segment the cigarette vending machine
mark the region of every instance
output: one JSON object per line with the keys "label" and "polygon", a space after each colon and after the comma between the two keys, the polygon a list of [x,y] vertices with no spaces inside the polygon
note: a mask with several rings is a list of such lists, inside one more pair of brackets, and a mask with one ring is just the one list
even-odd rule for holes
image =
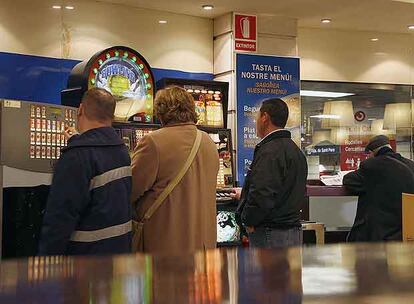
{"label": "cigarette vending machine", "polygon": [[231,130],[227,128],[228,98],[228,92],[229,86],[226,82],[165,78],[156,83],[158,88],[163,88],[171,86],[178,86],[183,88],[192,95],[195,101],[195,106],[198,117],[198,128],[208,133],[216,145],[219,155],[220,165],[217,180],[216,203],[217,201],[217,241],[219,246],[223,246],[236,245],[240,244],[240,228],[236,221],[235,213],[238,203],[229,196],[235,184],[235,178]]}
{"label": "cigarette vending machine", "polygon": [[66,140],[62,132],[67,126],[76,126],[76,109],[74,108],[13,100],[0,100],[0,117],[1,121],[0,136],[1,145],[0,150],[1,164],[0,175],[1,197],[0,201],[2,213],[1,237],[2,243],[2,258],[36,255],[40,233],[43,215],[51,182],[54,165],[59,158],[61,151],[66,145]]}

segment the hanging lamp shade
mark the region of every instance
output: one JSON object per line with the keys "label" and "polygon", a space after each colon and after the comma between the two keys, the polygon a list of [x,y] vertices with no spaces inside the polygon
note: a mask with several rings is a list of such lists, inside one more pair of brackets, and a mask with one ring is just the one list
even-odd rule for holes
{"label": "hanging lamp shade", "polygon": [[411,103],[392,103],[390,104],[386,104],[384,115],[383,127],[385,130],[401,128],[411,128]]}
{"label": "hanging lamp shade", "polygon": [[312,135],[312,144],[315,145],[316,145],[324,141],[330,141],[331,139],[331,131],[329,130],[316,130],[318,131],[314,131]]}
{"label": "hanging lamp shade", "polygon": [[352,101],[329,101],[324,103],[324,107],[322,121],[322,128],[331,128],[346,127],[350,127],[354,125],[354,113]]}
{"label": "hanging lamp shade", "polygon": [[332,142],[337,145],[341,145],[345,144],[346,140],[348,140],[350,135],[350,132],[348,128],[332,128],[331,133],[331,142]]}
{"label": "hanging lamp shade", "polygon": [[384,120],[382,119],[378,119],[371,122],[371,134],[372,136],[381,135],[385,135],[387,136],[396,134],[395,129],[384,129]]}

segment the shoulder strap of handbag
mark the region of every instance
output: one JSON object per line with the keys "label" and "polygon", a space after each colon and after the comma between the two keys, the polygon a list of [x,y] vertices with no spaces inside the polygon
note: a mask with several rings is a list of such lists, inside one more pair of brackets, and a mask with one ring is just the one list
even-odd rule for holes
{"label": "shoulder strap of handbag", "polygon": [[197,133],[196,138],[190,153],[184,165],[175,177],[167,186],[156,200],[145,213],[141,221],[141,222],[145,222],[152,217],[152,216],[161,205],[165,201],[167,197],[174,189],[180,182],[192,164],[199,149],[201,141],[202,135],[201,131],[197,129]]}

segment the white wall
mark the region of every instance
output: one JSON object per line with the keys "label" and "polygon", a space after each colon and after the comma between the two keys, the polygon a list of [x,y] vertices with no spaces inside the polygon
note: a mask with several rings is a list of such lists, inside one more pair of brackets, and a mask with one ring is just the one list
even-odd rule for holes
{"label": "white wall", "polygon": [[[344,81],[353,82],[387,83],[404,84],[414,84],[414,35],[410,34],[382,33],[366,32],[300,28],[298,32],[298,49],[301,60],[301,80],[310,80]],[[379,38],[378,42],[372,42],[370,38]]]}
{"label": "white wall", "polygon": [[[173,69],[195,72],[213,72],[213,21],[209,19],[136,8],[120,5],[110,4],[92,1],[74,1],[75,9],[74,11],[52,9],[53,1],[43,0],[1,0],[0,15],[0,51],[45,56],[83,60],[88,58],[98,51],[114,45],[124,45],[132,47],[141,53],[153,67]],[[168,24],[160,25],[157,20],[167,20]]]}

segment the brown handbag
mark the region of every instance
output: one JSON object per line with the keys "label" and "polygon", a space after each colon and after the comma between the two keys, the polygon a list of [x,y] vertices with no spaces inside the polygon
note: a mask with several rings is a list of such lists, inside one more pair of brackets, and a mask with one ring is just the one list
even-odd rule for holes
{"label": "brown handbag", "polygon": [[141,220],[139,221],[133,221],[132,230],[133,228],[132,248],[133,252],[144,252],[144,228],[145,222],[149,220],[152,216],[165,201],[168,196],[180,182],[192,164],[199,149],[201,142],[202,135],[201,131],[197,130],[197,135],[190,153],[184,165],[175,177],[167,186],[160,195],[155,201],[145,212]]}

